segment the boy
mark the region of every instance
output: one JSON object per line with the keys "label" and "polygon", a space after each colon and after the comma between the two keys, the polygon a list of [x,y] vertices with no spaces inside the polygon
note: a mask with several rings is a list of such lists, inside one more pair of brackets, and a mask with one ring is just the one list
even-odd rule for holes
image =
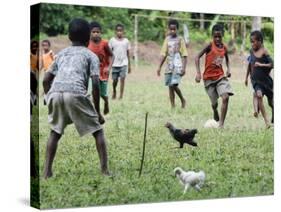
{"label": "boy", "polygon": [[123,97],[125,82],[125,80],[127,73],[131,73],[130,57],[129,56],[130,44],[128,39],[124,37],[124,26],[121,24],[117,24],[115,28],[115,30],[116,36],[110,39],[109,44],[114,56],[112,59],[112,70],[113,88],[113,92],[112,99],[116,99],[116,88],[118,83],[118,79],[120,76],[120,83],[121,81],[120,90],[120,94],[119,99],[122,99]]}
{"label": "boy", "polygon": [[38,41],[34,40],[32,41],[31,42],[31,47],[30,45],[31,50],[30,55],[30,67],[31,71],[37,74],[37,72],[39,68],[39,54],[38,56],[39,45]]}
{"label": "boy", "polygon": [[[62,135],[66,126],[73,122],[80,136],[90,133],[95,137],[97,150],[99,155],[102,173],[108,176],[106,142],[101,124],[105,122],[103,117],[100,112],[99,101],[100,96],[99,91],[99,62],[97,56],[87,48],[90,37],[90,28],[88,22],[82,19],[73,19],[69,25],[69,38],[73,45],[60,51],[49,69],[45,74],[43,82],[44,91],[47,95],[48,119],[51,126],[51,130],[47,146],[44,174],[44,179],[52,177],[52,165],[56,152],[58,142]],[[87,90],[89,78],[92,78],[92,91],[94,107],[87,95]]]}
{"label": "boy", "polygon": [[42,68],[44,72],[46,72],[52,63],[54,59],[54,54],[52,50],[50,49],[51,45],[50,41],[48,40],[43,40],[41,44],[43,50],[42,59],[41,57],[42,61]]}
{"label": "boy", "polygon": [[101,38],[101,31],[102,29],[100,24],[96,22],[92,22],[90,25],[91,33],[91,38],[89,43],[88,48],[97,55],[100,61],[100,94],[102,98],[104,101],[104,115],[108,114],[109,112],[109,104],[107,91],[107,87],[109,75],[109,71],[112,64],[110,62],[110,58],[112,57],[112,53],[108,45],[107,41]]}
{"label": "boy", "polygon": [[[213,112],[213,118],[217,121],[219,121],[219,127],[223,129],[225,119],[227,112],[229,100],[229,96],[232,96],[233,94],[230,84],[227,78],[230,78],[231,76],[229,64],[229,60],[226,46],[223,44],[222,39],[224,31],[223,30],[223,26],[217,24],[213,26],[212,31],[213,41],[209,44],[197,55],[195,59],[195,63],[197,71],[196,79],[195,79],[198,84],[201,80],[201,75],[199,62],[201,57],[205,54],[206,55],[205,62],[205,69],[203,75],[205,89],[211,101]],[[221,113],[220,117],[217,109],[218,105],[218,99],[220,96],[222,100]],[[224,71],[222,67],[223,61],[225,57],[227,69],[226,78],[224,75]]]}
{"label": "boy", "polygon": [[180,82],[181,77],[184,76],[187,62],[187,51],[185,43],[183,38],[177,35],[177,30],[179,27],[178,20],[171,20],[168,22],[169,34],[165,39],[161,51],[160,64],[157,70],[157,75],[160,76],[162,66],[167,57],[167,66],[165,72],[165,85],[169,87],[169,94],[171,106],[173,109],[175,106],[175,92],[181,100],[181,107],[185,109],[186,101],[181,92],[178,86]]}
{"label": "boy", "polygon": [[[260,111],[258,107],[258,100],[257,96],[255,92],[253,92],[253,99],[254,115],[253,113],[254,117],[256,117],[257,118]],[[252,76],[251,66],[250,65],[251,57],[250,55],[247,59],[248,63],[246,75],[245,80],[245,86],[248,86],[248,79],[249,75]],[[251,82],[252,84],[252,81]]]}
{"label": "boy", "polygon": [[263,97],[264,95],[268,98],[268,103],[272,110],[272,117],[271,122],[274,123],[274,118],[273,95],[273,80],[270,75],[270,72],[273,67],[273,62],[267,50],[263,45],[263,34],[259,31],[253,31],[250,36],[250,40],[252,48],[251,47],[250,53],[249,70],[251,73],[251,80],[253,88],[258,100],[258,106],[264,119],[266,127],[269,128],[270,124],[267,116],[263,102]]}

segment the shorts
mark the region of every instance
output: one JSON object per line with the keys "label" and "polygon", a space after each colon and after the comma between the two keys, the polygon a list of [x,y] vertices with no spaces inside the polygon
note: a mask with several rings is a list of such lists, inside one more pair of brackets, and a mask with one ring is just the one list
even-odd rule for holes
{"label": "shorts", "polygon": [[108,81],[103,80],[105,81],[100,80],[100,87],[99,85],[100,89],[100,96],[106,97],[107,95],[108,97],[107,88]]}
{"label": "shorts", "polygon": [[165,85],[168,86],[178,85],[180,83],[181,77],[179,74],[166,73],[165,76]]}
{"label": "shorts", "polygon": [[270,87],[266,85],[259,83],[254,83],[253,86],[255,93],[260,90],[262,94],[263,95],[264,95],[269,99],[273,99],[273,89]]}
{"label": "shorts", "polygon": [[218,98],[224,94],[228,94],[230,96],[234,95],[233,91],[232,93],[232,89],[229,82],[227,78],[223,77],[223,78],[213,81],[212,80],[208,80],[204,81],[205,87],[205,89],[211,101],[212,105],[215,105],[217,102]]}
{"label": "shorts", "polygon": [[59,134],[63,134],[65,129],[67,125],[74,123],[75,127],[81,137],[82,136],[91,133],[91,134],[102,129],[102,126],[100,125],[98,115],[91,101],[87,96],[79,94],[65,93],[55,93],[55,92],[48,95],[47,103],[48,109],[48,120],[52,130]]}
{"label": "shorts", "polygon": [[120,76],[120,78],[125,78],[127,74],[128,70],[128,66],[122,66],[120,67],[112,67],[112,78],[113,80],[117,80]]}

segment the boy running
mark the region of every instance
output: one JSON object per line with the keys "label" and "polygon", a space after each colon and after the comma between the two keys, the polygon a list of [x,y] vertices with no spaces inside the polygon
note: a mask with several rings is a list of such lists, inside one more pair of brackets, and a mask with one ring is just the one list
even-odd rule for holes
{"label": "boy running", "polygon": [[[205,64],[205,69],[203,75],[205,89],[211,101],[213,112],[213,116],[216,121],[219,121],[219,127],[223,128],[227,112],[229,100],[229,96],[232,96],[233,94],[230,84],[227,78],[231,77],[230,69],[229,64],[229,60],[226,46],[223,44],[222,39],[224,31],[222,26],[218,24],[213,26],[212,31],[213,41],[209,44],[197,55],[195,59],[195,63],[197,71],[196,79],[195,79],[198,84],[201,80],[201,75],[199,62],[201,57],[205,54],[206,55]],[[218,99],[220,96],[222,100],[221,113],[220,117],[217,109],[218,105]],[[223,59],[225,58],[227,69],[226,76],[225,78],[223,67],[222,69]]]}
{"label": "boy running", "polygon": [[270,123],[267,116],[263,102],[263,98],[264,94],[267,97],[268,103],[272,110],[272,116],[271,123],[275,122],[274,121],[274,117],[273,96],[273,80],[270,75],[270,72],[273,67],[273,61],[270,56],[267,50],[263,45],[263,34],[259,31],[253,31],[250,36],[250,40],[252,48],[251,47],[250,53],[249,70],[251,74],[251,82],[258,100],[258,106],[264,119],[266,127],[270,127]]}

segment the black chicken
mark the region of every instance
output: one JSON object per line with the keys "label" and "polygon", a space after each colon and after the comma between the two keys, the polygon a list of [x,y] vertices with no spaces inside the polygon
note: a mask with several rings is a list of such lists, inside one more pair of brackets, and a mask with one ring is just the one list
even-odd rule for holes
{"label": "black chicken", "polygon": [[184,144],[185,143],[186,143],[192,146],[197,146],[197,143],[193,140],[195,136],[196,133],[198,133],[197,129],[176,129],[171,123],[167,122],[165,125],[169,130],[172,137],[180,143],[180,147],[178,148],[183,148]]}

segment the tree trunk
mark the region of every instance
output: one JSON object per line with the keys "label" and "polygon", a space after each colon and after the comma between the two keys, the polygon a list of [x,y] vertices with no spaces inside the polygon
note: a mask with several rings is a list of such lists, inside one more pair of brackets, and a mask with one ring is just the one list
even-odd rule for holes
{"label": "tree trunk", "polygon": [[260,17],[253,17],[252,22],[252,31],[257,30],[261,30],[261,26],[262,18]]}

